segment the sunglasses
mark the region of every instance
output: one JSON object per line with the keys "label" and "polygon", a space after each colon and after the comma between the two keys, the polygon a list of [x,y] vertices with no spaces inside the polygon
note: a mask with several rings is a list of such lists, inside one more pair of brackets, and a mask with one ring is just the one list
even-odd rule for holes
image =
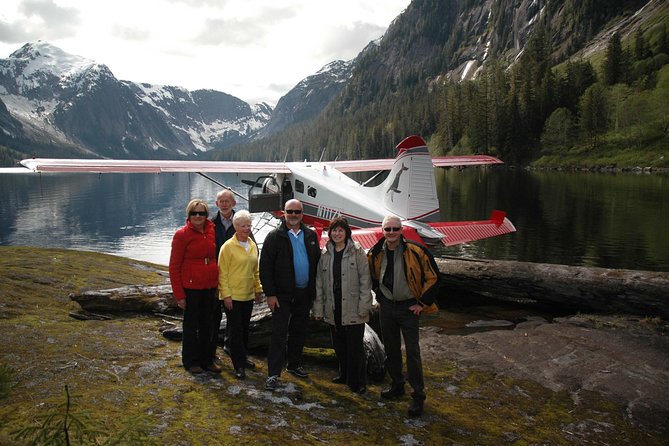
{"label": "sunglasses", "polygon": [[296,214],[298,215],[302,213],[302,210],[298,210],[288,209],[284,211],[288,214]]}
{"label": "sunglasses", "polygon": [[204,216],[204,217],[208,216],[208,212],[204,211],[191,211],[190,213],[189,211],[189,216]]}
{"label": "sunglasses", "polygon": [[385,227],[382,229],[386,232],[396,232],[401,231],[402,228],[400,227]]}

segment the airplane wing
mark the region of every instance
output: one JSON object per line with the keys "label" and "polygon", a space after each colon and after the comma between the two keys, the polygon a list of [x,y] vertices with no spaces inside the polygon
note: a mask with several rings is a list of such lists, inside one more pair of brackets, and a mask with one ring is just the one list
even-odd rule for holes
{"label": "airplane wing", "polygon": [[[130,160],[108,159],[71,159],[33,158],[20,161],[22,165],[29,170],[37,172],[79,172],[102,173],[146,173],[179,172],[245,173],[290,173],[289,163],[279,162],[206,161],[168,160]],[[382,159],[352,160],[322,162],[328,165],[344,173],[351,172],[379,171],[390,170],[395,160],[394,158]],[[461,166],[503,163],[499,159],[485,155],[474,155],[472,156],[445,156],[432,158],[433,165],[437,167]],[[10,173],[23,172],[22,168],[12,168],[12,170],[2,173]]]}
{"label": "airplane wing", "polygon": [[5,174],[22,173],[24,174],[29,172],[26,168],[22,167],[3,167],[1,168],[0,169],[0,174]]}
{"label": "airplane wing", "polygon": [[[503,211],[494,210],[489,220],[450,222],[440,222],[428,223],[431,228],[444,235],[440,242],[447,247],[514,232],[517,230]],[[353,229],[351,236],[353,240],[359,242],[364,249],[371,249],[383,235],[381,227],[371,227],[373,228]],[[402,233],[405,238],[423,244],[424,240],[419,234],[417,230],[405,224],[402,228]],[[320,245],[324,247],[328,239],[327,233],[321,229]]]}
{"label": "airplane wing", "polygon": [[[394,158],[386,159],[348,160],[325,162],[322,163],[335,168],[342,173],[391,170],[393,163],[397,160]],[[435,167],[446,167],[467,166],[493,164],[502,164],[502,161],[494,157],[486,155],[473,155],[469,156],[447,156],[433,157],[432,162]]]}
{"label": "airplane wing", "polygon": [[22,160],[21,164],[32,171],[41,172],[79,172],[102,173],[139,173],[194,172],[237,173],[289,173],[290,170],[285,162],[250,162],[228,161],[198,161],[164,160],[129,160],[107,159],[60,159],[34,158]]}
{"label": "airplane wing", "polygon": [[449,222],[443,222],[429,223],[430,227],[445,235],[440,241],[446,246],[451,246],[500,235],[515,232],[516,228],[506,216],[506,212],[494,210],[489,220],[475,221]]}

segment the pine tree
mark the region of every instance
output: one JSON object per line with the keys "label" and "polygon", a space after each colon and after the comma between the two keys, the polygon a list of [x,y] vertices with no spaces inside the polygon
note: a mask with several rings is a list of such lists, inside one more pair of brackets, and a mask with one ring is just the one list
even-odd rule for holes
{"label": "pine tree", "polygon": [[579,109],[580,109],[579,122],[580,127],[585,136],[590,140],[591,149],[597,146],[599,136],[607,130],[608,124],[609,105],[606,95],[606,90],[601,84],[597,83],[589,87],[581,98]]}
{"label": "pine tree", "polygon": [[648,43],[645,38],[642,31],[641,27],[638,27],[635,33],[634,42],[634,54],[635,60],[639,61],[645,59],[651,55]]}
{"label": "pine tree", "polygon": [[622,80],[623,52],[622,45],[619,34],[616,32],[612,36],[606,49],[603,67],[603,81],[605,85],[614,85]]}

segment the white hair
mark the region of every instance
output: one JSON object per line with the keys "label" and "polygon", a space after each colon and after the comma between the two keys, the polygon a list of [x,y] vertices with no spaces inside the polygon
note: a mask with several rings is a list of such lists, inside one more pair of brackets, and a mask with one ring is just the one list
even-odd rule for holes
{"label": "white hair", "polygon": [[400,228],[401,226],[402,228],[402,222],[400,218],[398,216],[394,215],[386,215],[383,220],[382,225],[382,227],[386,227],[386,224],[392,221],[398,223]]}
{"label": "white hair", "polygon": [[252,222],[251,214],[246,210],[240,210],[236,212],[235,212],[232,219],[233,226],[237,226],[238,222],[241,222],[242,220],[246,221],[250,223]]}

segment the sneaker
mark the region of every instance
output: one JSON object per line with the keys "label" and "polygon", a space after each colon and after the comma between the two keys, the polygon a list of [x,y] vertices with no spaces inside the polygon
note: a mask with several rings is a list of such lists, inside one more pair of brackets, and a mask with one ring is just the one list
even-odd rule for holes
{"label": "sneaker", "polygon": [[199,366],[197,365],[193,365],[188,368],[188,371],[192,374],[199,374],[203,373],[203,369]]}
{"label": "sneaker", "polygon": [[245,371],[243,368],[238,368],[240,369],[236,369],[234,373],[236,378],[240,379],[241,380],[245,379],[246,376]]}
{"label": "sneaker", "polygon": [[279,380],[279,376],[278,375],[275,375],[271,376],[266,380],[265,387],[266,390],[273,391],[277,388]]}
{"label": "sneaker", "polygon": [[291,374],[297,377],[302,378],[306,378],[308,377],[308,373],[301,367],[298,367],[294,368],[287,368],[286,371]]}

